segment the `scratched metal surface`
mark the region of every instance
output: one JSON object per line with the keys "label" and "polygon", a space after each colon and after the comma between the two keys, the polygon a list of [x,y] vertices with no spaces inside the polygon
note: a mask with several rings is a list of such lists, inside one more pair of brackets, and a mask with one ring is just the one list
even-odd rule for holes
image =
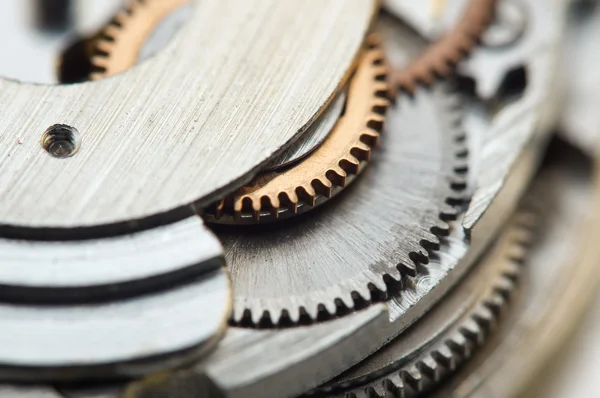
{"label": "scratched metal surface", "polygon": [[[0,202],[0,225],[18,227],[86,227],[126,222],[176,210],[170,217],[181,218],[187,205],[200,199],[213,199],[229,187],[240,183],[314,120],[347,76],[370,23],[375,7],[374,0],[350,0],[281,2],[273,0],[232,1],[196,0],[192,17],[166,49],[145,62],[120,75],[99,81],[65,86],[36,85],[0,78]],[[73,126],[81,133],[81,147],[75,156],[65,159],[53,158],[40,147],[40,137],[48,127],[58,123]]]}

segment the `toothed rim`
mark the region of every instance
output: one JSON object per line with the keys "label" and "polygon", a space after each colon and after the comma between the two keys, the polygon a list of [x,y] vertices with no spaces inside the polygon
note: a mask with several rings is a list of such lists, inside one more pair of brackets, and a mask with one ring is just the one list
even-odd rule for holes
{"label": "toothed rim", "polygon": [[[448,169],[443,169],[447,179],[445,191],[437,203],[437,216],[433,222],[426,227],[429,232],[423,233],[419,241],[406,243],[406,253],[412,262],[396,262],[387,266],[384,272],[369,271],[372,275],[361,290],[348,289],[343,296],[338,291],[346,289],[345,283],[332,286],[325,292],[321,291],[319,295],[332,297],[332,299],[315,301],[314,305],[282,306],[279,310],[269,309],[265,302],[260,303],[261,311],[254,311],[248,303],[259,299],[242,300],[236,297],[231,325],[243,327],[286,327],[323,321],[347,314],[376,302],[386,301],[391,293],[396,293],[397,286],[402,286],[403,278],[408,276],[415,277],[421,275],[417,270],[417,266],[429,263],[429,253],[441,249],[440,237],[450,235],[450,222],[456,220],[466,202],[466,193],[468,165],[468,151],[466,143],[466,134],[462,125],[462,104],[451,82],[439,82],[438,88],[423,88],[423,90],[440,90],[435,100],[439,103],[444,127],[438,134],[451,134],[452,138],[447,139],[450,146],[447,151],[442,151],[442,163],[448,164]],[[300,298],[294,297],[287,300],[291,303]],[[405,97],[408,101],[413,99]]]}
{"label": "toothed rim", "polygon": [[117,12],[110,23],[101,32],[95,46],[95,54],[91,60],[93,70],[89,78],[95,80],[111,76],[123,72],[136,65],[140,51],[154,29],[165,17],[178,8],[190,3],[190,0],[171,0],[167,1],[155,0],[130,0],[125,8]]}
{"label": "toothed rim", "polygon": [[227,198],[208,208],[205,212],[205,219],[210,222],[228,224],[249,224],[268,221],[273,221],[293,216],[315,208],[335,196],[351,183],[365,168],[370,158],[371,151],[377,144],[385,122],[385,113],[389,106],[387,76],[388,72],[379,38],[372,34],[367,40],[367,47],[349,84],[345,113],[340,118],[323,143],[312,153],[299,163],[281,172],[262,173],[249,185],[240,189]]}
{"label": "toothed rim", "polygon": [[509,303],[513,292],[517,287],[529,249],[532,243],[537,215],[529,211],[520,211],[506,231],[502,262],[496,276],[482,295],[467,313],[461,316],[459,321],[447,331],[431,346],[403,365],[388,367],[356,379],[316,389],[305,395],[307,397],[383,398],[390,395],[403,397],[417,395],[433,390],[435,386],[451,375],[460,365],[468,360],[482,346],[493,331]]}
{"label": "toothed rim", "polygon": [[401,89],[413,94],[418,84],[429,86],[439,78],[448,77],[452,75],[457,64],[466,57],[479,42],[486,29],[494,18],[497,0],[470,0],[460,20],[454,28],[437,41],[429,46],[426,50],[410,62],[408,66],[392,73],[392,81]]}

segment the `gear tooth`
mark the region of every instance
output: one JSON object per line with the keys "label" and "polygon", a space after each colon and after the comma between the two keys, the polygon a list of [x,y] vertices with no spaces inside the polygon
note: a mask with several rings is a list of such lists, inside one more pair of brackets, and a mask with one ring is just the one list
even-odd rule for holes
{"label": "gear tooth", "polygon": [[455,356],[450,348],[445,345],[441,345],[437,350],[432,353],[433,357],[443,366],[447,369],[451,371],[455,370],[457,365]]}
{"label": "gear tooth", "polygon": [[488,307],[484,305],[480,305],[475,311],[473,315],[474,320],[480,325],[480,329],[485,330],[491,330],[495,328],[496,324],[496,316],[492,310]]}
{"label": "gear tooth", "polygon": [[340,296],[339,298],[348,309],[354,309],[354,301],[352,297],[352,293],[350,292],[343,292]]}
{"label": "gear tooth", "polygon": [[446,343],[451,350],[461,356],[467,357],[470,351],[467,340],[463,334],[459,332],[454,332],[450,337]]}
{"label": "gear tooth", "polygon": [[232,316],[233,321],[237,324],[241,323],[244,316],[245,309],[244,309],[240,306],[234,306],[234,308]]}
{"label": "gear tooth", "polygon": [[112,39],[113,39],[118,36],[120,32],[120,28],[118,26],[112,25],[108,25],[105,29],[103,33],[104,33],[104,35]]}
{"label": "gear tooth", "polygon": [[334,316],[337,312],[337,306],[335,301],[331,301],[329,302],[325,302],[323,305],[324,309],[326,310],[329,315]]}
{"label": "gear tooth", "polygon": [[318,304],[320,305],[312,306],[307,307],[309,308],[303,307],[306,313],[310,318],[311,319],[317,319],[319,312],[319,306],[322,306],[322,304]]}
{"label": "gear tooth", "polygon": [[478,345],[483,344],[483,332],[480,326],[476,321],[472,319],[467,319],[460,329],[463,334],[474,342]]}
{"label": "gear tooth", "polygon": [[405,388],[404,383],[399,372],[393,372],[389,377],[385,379],[383,383],[385,390],[391,393],[393,397],[405,398]]}
{"label": "gear tooth", "polygon": [[295,191],[296,190],[291,190],[287,192],[285,192],[285,193],[291,205],[293,205],[297,210],[297,207],[299,200],[298,196]]}
{"label": "gear tooth", "polygon": [[355,144],[355,148],[361,151],[363,151],[368,157],[368,155],[371,151],[371,147],[366,144],[362,142],[359,142]]}
{"label": "gear tooth", "polygon": [[312,181],[312,185],[316,193],[317,192],[326,198],[330,198],[332,196],[332,192],[333,184],[326,178],[317,178]]}
{"label": "gear tooth", "polygon": [[[347,173],[340,165],[336,165],[332,169],[328,171],[326,175],[329,182],[337,186],[345,187],[347,182]],[[344,162],[340,162],[341,164]]]}
{"label": "gear tooth", "polygon": [[497,281],[495,286],[495,290],[506,298],[511,292],[514,288],[514,282],[506,278],[502,278]]}
{"label": "gear tooth", "polygon": [[368,386],[364,388],[364,394],[365,394],[367,398],[382,398],[382,397],[376,389],[375,386]]}
{"label": "gear tooth", "polygon": [[241,213],[243,209],[244,201],[246,201],[250,199],[246,196],[242,196],[240,197],[235,199],[233,208],[235,213]]}
{"label": "gear tooth", "polygon": [[282,313],[285,312],[285,317],[295,324],[299,322],[301,317],[302,313],[306,313],[305,312],[303,308],[305,307],[301,307],[297,309],[283,310]]}
{"label": "gear tooth", "polygon": [[120,10],[114,15],[113,20],[119,25],[125,25],[130,17],[130,15],[127,11],[123,10]]}
{"label": "gear tooth", "polygon": [[109,64],[108,60],[105,56],[99,55],[97,55],[92,57],[91,62],[95,67],[104,69],[108,68]]}
{"label": "gear tooth", "polygon": [[421,373],[417,368],[417,367],[413,365],[406,369],[402,371],[402,378],[405,383],[410,385],[414,389],[418,392],[422,391],[423,387],[423,377]]}
{"label": "gear tooth", "polygon": [[496,292],[496,293],[492,294],[485,302],[485,305],[489,308],[499,314],[506,304],[506,299],[500,294]]}
{"label": "gear tooth", "polygon": [[113,51],[114,46],[112,42],[110,42],[102,40],[98,40],[97,44],[96,42],[96,47],[98,51],[109,54]]}
{"label": "gear tooth", "polygon": [[267,197],[270,203],[270,205],[273,209],[278,210],[281,206],[280,200],[276,194],[269,194]]}
{"label": "gear tooth", "polygon": [[[251,310],[250,314],[251,318],[253,324],[259,324],[260,320],[262,319],[263,313],[258,312],[252,312]],[[267,311],[264,311],[264,313],[267,313]]]}
{"label": "gear tooth", "polygon": [[426,355],[419,363],[419,368],[423,374],[427,376],[427,377],[435,382],[439,381],[441,377],[441,373],[437,362],[432,356]]}
{"label": "gear tooth", "polygon": [[505,264],[503,272],[503,275],[513,281],[517,280],[521,272],[521,266],[513,261],[510,261]]}
{"label": "gear tooth", "polygon": [[524,246],[520,245],[512,245],[509,249],[507,255],[507,257],[514,260],[515,261],[521,261],[525,258],[527,251],[527,250]]}
{"label": "gear tooth", "polygon": [[383,278],[377,275],[373,275],[372,281],[373,289],[376,289],[380,294],[384,294],[388,290],[384,280],[383,279]]}

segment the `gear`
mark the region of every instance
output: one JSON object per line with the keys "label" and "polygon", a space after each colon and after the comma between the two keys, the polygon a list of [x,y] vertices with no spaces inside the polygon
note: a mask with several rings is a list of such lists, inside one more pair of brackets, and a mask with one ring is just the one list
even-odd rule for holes
{"label": "gear", "polygon": [[264,173],[255,178],[251,185],[244,187],[207,210],[205,217],[209,222],[226,223],[254,223],[259,221],[278,219],[295,215],[318,206],[334,196],[350,184],[364,169],[370,157],[371,150],[377,143],[385,121],[385,113],[389,105],[387,98],[388,86],[386,82],[387,70],[378,38],[371,35],[367,40],[367,48],[348,87],[348,97],[345,111],[322,144],[302,161],[281,172]]}
{"label": "gear", "polygon": [[497,0],[470,0],[456,26],[410,61],[405,67],[392,71],[392,80],[402,89],[412,94],[419,84],[430,85],[439,77],[449,77],[453,72],[455,67],[476,45],[494,17]]}
{"label": "gear", "polygon": [[514,291],[526,257],[532,242],[537,218],[534,213],[524,210],[516,215],[488,253],[466,279],[442,302],[410,329],[366,360],[331,382],[313,391],[305,396],[369,398],[393,396],[413,397],[430,391],[472,355],[484,342],[497,323]]}
{"label": "gear", "polygon": [[143,48],[155,29],[164,19],[168,15],[176,10],[189,4],[191,0],[171,0],[167,1],[155,0],[130,0],[127,8],[118,12],[110,23],[105,28],[96,42],[96,55],[92,58],[93,72],[89,77],[94,80],[110,76],[123,72],[137,64]]}
{"label": "gear", "polygon": [[381,150],[373,153],[374,160],[357,183],[347,189],[342,200],[338,198],[311,213],[311,217],[297,217],[284,223],[274,223],[244,228],[213,227],[224,246],[227,263],[230,267],[235,295],[233,323],[246,326],[290,325],[330,318],[361,307],[371,302],[385,300],[389,289],[399,285],[403,275],[417,275],[417,265],[427,263],[429,254],[440,247],[439,236],[450,233],[447,221],[455,219],[460,209],[450,204],[462,204],[467,170],[465,136],[460,123],[461,114],[459,100],[444,83],[426,89],[421,87],[414,97],[402,96],[388,115],[388,134],[381,137],[384,142]]}

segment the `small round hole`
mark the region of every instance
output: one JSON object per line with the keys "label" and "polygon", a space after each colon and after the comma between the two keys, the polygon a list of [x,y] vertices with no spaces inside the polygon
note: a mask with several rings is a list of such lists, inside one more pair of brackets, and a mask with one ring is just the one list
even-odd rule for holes
{"label": "small round hole", "polygon": [[57,125],[50,126],[43,134],[41,138],[41,145],[48,153],[54,157],[61,158],[65,158],[73,156],[78,150],[81,144],[80,133],[73,127],[61,124],[55,124]]}

